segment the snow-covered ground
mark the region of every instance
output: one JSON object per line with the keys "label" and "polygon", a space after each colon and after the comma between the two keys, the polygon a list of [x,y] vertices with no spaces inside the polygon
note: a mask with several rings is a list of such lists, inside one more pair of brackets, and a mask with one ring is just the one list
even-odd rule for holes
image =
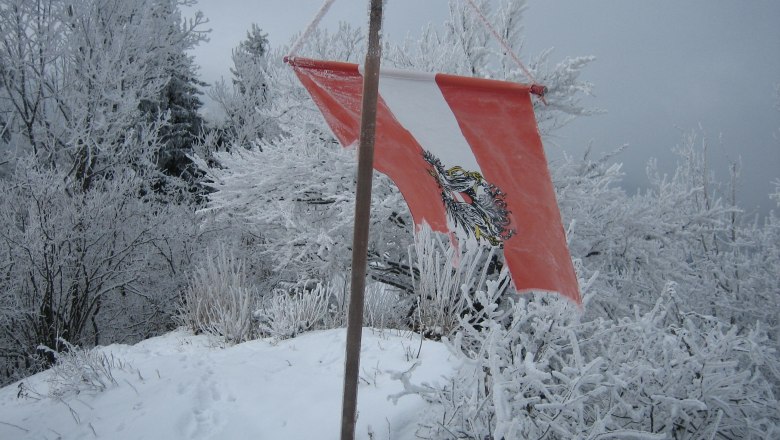
{"label": "snow-covered ground", "polygon": [[[103,391],[68,392],[60,398],[48,396],[53,372],[47,371],[0,389],[0,439],[249,439],[290,440],[335,439],[339,437],[345,329],[312,332],[276,343],[270,340],[252,341],[222,348],[217,339],[180,330],[130,346],[113,345],[100,349],[114,358],[113,376],[116,382]],[[387,397],[402,390],[402,384],[391,377],[393,372],[406,371],[418,362],[412,378],[415,383],[445,381],[454,369],[454,360],[443,344],[426,340],[421,343],[419,336],[400,331],[364,329],[361,359],[357,438],[372,439],[414,439],[416,418],[425,411],[425,404],[419,396],[405,395],[395,404]]]}

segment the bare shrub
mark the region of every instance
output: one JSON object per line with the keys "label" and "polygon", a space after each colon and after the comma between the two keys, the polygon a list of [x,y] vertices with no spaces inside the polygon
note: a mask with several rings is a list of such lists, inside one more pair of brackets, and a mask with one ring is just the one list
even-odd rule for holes
{"label": "bare shrub", "polygon": [[324,328],[328,316],[330,299],[334,294],[332,286],[318,283],[310,290],[304,286],[298,287],[291,291],[276,289],[257,313],[260,323],[259,328],[262,333],[281,339],[292,338],[303,332],[319,328]]}
{"label": "bare shrub", "polygon": [[253,312],[255,308],[257,295],[255,289],[247,285],[245,271],[245,262],[220,246],[215,256],[208,250],[205,259],[190,275],[188,285],[179,308],[179,321],[194,331],[224,337],[227,343],[237,343],[252,339],[254,335]]}
{"label": "bare shrub", "polygon": [[[380,329],[387,328],[406,328],[405,315],[408,311],[409,299],[405,292],[392,286],[379,282],[367,281],[364,293],[363,326]],[[330,299],[330,306],[327,324],[328,328],[337,328],[346,326],[350,292],[349,283],[337,282],[331,283],[333,295]]]}
{"label": "bare shrub", "polygon": [[366,287],[363,317],[364,326],[381,329],[390,328],[400,328],[403,320],[403,303],[398,291],[385,284],[379,283],[369,283]]}
{"label": "bare shrub", "polygon": [[547,438],[552,439],[595,438],[657,439],[776,438],[780,424],[778,401],[760,367],[773,359],[766,347],[766,334],[757,330],[741,334],[733,327],[713,317],[680,310],[673,286],[669,286],[649,312],[622,319],[618,322],[607,320],[580,321],[571,304],[556,296],[523,296],[512,310],[489,313],[478,328],[465,321],[455,337],[448,345],[454,355],[463,360],[454,378],[442,386],[415,385],[410,381],[411,373],[398,376],[405,388],[395,399],[407,394],[418,394],[434,405],[420,425],[416,435],[428,439],[476,438]]}
{"label": "bare shrub", "polygon": [[[487,249],[465,239],[456,247],[445,241],[442,235],[433,233],[426,224],[415,235],[414,254],[410,253],[409,260],[413,261],[417,274],[413,276],[416,306],[413,310],[411,318],[416,328],[427,336],[435,338],[451,335],[459,326],[459,321],[463,315],[468,313],[474,304],[472,300],[473,293],[480,289],[484,289],[488,280],[489,263],[496,252],[495,248]],[[501,292],[505,290],[509,283],[502,283]]]}
{"label": "bare shrub", "polygon": [[[111,179],[93,179],[91,189],[84,190],[69,183],[69,177],[61,170],[38,167],[31,156],[20,161],[12,179],[0,181],[0,340],[0,384],[52,365],[56,359],[52,352],[37,353],[37,347],[41,345],[60,351],[60,337],[80,346],[93,346],[110,342],[133,342],[165,330],[169,325],[179,283],[184,280],[179,271],[187,263],[191,247],[179,244],[185,241],[196,242],[197,238],[192,236],[194,220],[188,213],[189,208],[160,200],[150,192],[142,174],[118,169]],[[140,199],[138,193],[148,192]]]}
{"label": "bare shrub", "polygon": [[97,349],[84,349],[72,345],[61,339],[62,346],[67,346],[68,350],[56,353],[56,362],[50,370],[51,374],[48,379],[49,389],[48,393],[50,397],[59,398],[67,395],[85,392],[98,393],[118,384],[114,376],[114,370],[132,370],[132,366],[112,354],[108,355]]}

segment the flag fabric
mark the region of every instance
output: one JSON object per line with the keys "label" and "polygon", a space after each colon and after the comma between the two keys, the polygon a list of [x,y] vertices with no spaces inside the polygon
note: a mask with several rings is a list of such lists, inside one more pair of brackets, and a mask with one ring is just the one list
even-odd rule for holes
{"label": "flag fabric", "polygon": [[[380,74],[375,147],[374,168],[392,179],[402,194],[417,225],[426,223],[435,231],[463,235],[493,246],[501,246],[517,291],[545,291],[558,293],[581,305],[577,280],[568,250],[553,187],[530,98],[531,86],[516,83],[439,74],[416,73],[383,68]],[[343,146],[357,145],[359,137],[363,80],[360,65],[292,57],[288,61],[322,113],[333,132]]]}

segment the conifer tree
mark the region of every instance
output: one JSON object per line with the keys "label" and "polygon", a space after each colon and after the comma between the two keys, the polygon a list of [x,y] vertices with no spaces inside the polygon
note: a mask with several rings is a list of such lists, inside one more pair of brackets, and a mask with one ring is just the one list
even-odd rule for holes
{"label": "conifer tree", "polygon": [[233,52],[232,57],[234,65],[230,70],[233,77],[229,86],[223,81],[217,84],[211,95],[220,105],[226,116],[224,128],[231,144],[246,147],[275,132],[273,126],[268,119],[261,115],[261,111],[268,106],[269,93],[268,87],[266,55],[269,47],[268,36],[256,24],[252,24],[251,30],[247,31],[247,36]]}
{"label": "conifer tree", "polygon": [[163,142],[157,161],[157,165],[165,174],[175,177],[181,177],[191,182],[193,178],[191,166],[191,162],[186,155],[193,153],[193,145],[202,133],[203,121],[198,111],[204,105],[199,96],[203,94],[199,88],[208,85],[198,79],[192,57],[187,55],[183,51],[172,56],[179,61],[170,63],[178,69],[171,69],[169,73],[169,79],[156,99],[143,101],[140,107],[150,122],[160,118],[165,121],[160,131],[160,135]]}

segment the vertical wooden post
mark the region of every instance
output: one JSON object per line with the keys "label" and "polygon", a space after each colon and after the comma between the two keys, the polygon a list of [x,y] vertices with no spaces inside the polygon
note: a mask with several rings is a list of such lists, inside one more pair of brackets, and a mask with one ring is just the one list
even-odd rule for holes
{"label": "vertical wooden post", "polygon": [[380,40],[383,0],[371,0],[369,30],[368,50],[365,58],[358,168],[352,257],[351,288],[348,315],[344,382],[342,408],[341,440],[354,440],[357,414],[357,393],[363,317],[365,280],[366,274],[369,224],[373,169],[374,148],[378,94],[379,70],[381,50]]}

